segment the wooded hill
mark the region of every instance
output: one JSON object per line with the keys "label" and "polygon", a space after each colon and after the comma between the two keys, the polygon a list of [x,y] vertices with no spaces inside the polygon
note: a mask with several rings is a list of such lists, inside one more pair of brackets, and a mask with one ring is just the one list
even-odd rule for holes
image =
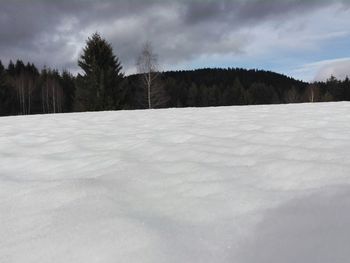
{"label": "wooded hill", "polygon": [[[219,106],[280,103],[295,102],[301,101],[301,96],[306,90],[309,84],[274,72],[259,70],[248,70],[240,68],[218,69],[208,69],[203,69],[183,71],[172,71],[161,73],[161,84],[164,88],[168,97],[167,103],[161,106],[172,107],[196,107]],[[133,94],[137,94],[139,75],[128,76],[128,82]],[[143,105],[138,105],[136,100],[133,106],[136,108]]]}

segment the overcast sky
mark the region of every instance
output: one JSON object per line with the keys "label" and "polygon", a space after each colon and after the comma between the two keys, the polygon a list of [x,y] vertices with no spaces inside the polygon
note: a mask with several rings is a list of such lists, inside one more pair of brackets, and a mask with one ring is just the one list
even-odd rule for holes
{"label": "overcast sky", "polygon": [[0,0],[0,58],[4,63],[17,58],[35,63],[39,67],[46,66],[78,72],[77,60],[88,36],[97,31],[112,44],[114,51],[121,60],[125,74],[134,73],[136,57],[145,41],[151,41],[158,55],[161,70],[201,68],[206,67],[239,67],[271,70],[309,81],[326,78],[333,74],[338,77],[350,76],[350,1],[342,0],[187,0],[106,0],[99,1],[87,0]]}

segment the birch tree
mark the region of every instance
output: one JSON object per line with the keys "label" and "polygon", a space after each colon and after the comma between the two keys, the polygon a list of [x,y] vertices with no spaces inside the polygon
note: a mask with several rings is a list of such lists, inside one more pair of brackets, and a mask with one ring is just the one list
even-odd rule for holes
{"label": "birch tree", "polygon": [[156,54],[154,53],[152,45],[150,42],[146,42],[143,46],[142,50],[138,58],[136,64],[138,72],[140,76],[141,84],[141,88],[146,91],[146,95],[147,105],[148,109],[164,106],[168,100],[168,97],[165,92],[160,82],[160,75],[159,71],[158,58]]}
{"label": "birch tree", "polygon": [[34,76],[27,72],[21,72],[20,74],[13,79],[13,84],[16,90],[17,94],[17,98],[19,105],[19,114],[22,115],[27,115],[31,113],[31,106],[32,102],[31,100],[33,91],[34,91],[36,83],[36,80]]}
{"label": "birch tree", "polygon": [[45,113],[59,113],[63,112],[63,106],[64,94],[63,89],[59,82],[59,74],[58,72],[44,69],[42,72],[42,83],[41,90],[42,112]]}
{"label": "birch tree", "polygon": [[306,88],[305,93],[305,101],[310,102],[316,102],[320,100],[320,92],[319,88],[317,84],[311,84]]}

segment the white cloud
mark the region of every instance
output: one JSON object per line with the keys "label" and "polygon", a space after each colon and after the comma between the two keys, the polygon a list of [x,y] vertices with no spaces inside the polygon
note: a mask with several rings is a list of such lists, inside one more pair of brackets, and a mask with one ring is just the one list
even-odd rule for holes
{"label": "white cloud", "polygon": [[324,60],[306,64],[299,68],[293,71],[296,75],[300,75],[311,81],[322,81],[326,80],[332,76],[333,76],[339,79],[343,79],[350,75],[350,57],[346,57],[342,58],[328,60]]}
{"label": "white cloud", "polygon": [[330,76],[334,76],[339,79],[344,79],[349,76],[350,76],[350,58],[342,58],[344,59],[340,59],[327,62],[329,63],[324,63],[318,70],[315,77],[315,80],[325,80],[329,78]]}

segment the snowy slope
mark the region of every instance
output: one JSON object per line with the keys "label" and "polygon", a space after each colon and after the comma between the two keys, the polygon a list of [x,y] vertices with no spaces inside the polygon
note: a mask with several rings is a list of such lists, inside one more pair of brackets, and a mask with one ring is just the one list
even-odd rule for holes
{"label": "snowy slope", "polygon": [[0,118],[0,263],[57,263],[80,262],[85,263],[146,262],[240,262],[245,263],[302,262],[327,263],[350,262],[350,103],[341,103],[183,109],[89,113]]}

